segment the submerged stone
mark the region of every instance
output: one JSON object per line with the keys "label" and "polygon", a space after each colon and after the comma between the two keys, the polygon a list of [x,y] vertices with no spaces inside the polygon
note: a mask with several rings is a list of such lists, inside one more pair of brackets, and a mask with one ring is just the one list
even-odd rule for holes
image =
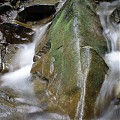
{"label": "submerged stone", "polygon": [[14,44],[21,44],[28,43],[32,42],[32,37],[34,33],[34,31],[32,29],[28,28],[25,27],[15,23],[4,23],[0,25],[0,30],[3,34],[4,38],[5,39],[7,43]]}

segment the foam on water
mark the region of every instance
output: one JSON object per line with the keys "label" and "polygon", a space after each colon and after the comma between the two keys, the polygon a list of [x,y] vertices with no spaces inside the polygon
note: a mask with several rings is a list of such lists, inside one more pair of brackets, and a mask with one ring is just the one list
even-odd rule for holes
{"label": "foam on water", "polygon": [[24,69],[21,67],[24,67],[28,65],[32,65],[33,64],[33,60],[35,49],[35,45],[36,44],[32,43],[30,44],[24,45],[26,44],[22,45],[19,45],[19,48],[15,55],[14,59],[12,60],[11,67],[10,71],[14,71],[12,70],[16,68],[18,69],[20,68]]}
{"label": "foam on water", "polygon": [[113,73],[114,72],[119,72],[120,74],[120,51],[115,51],[117,52],[112,52],[108,54],[105,55],[106,62]]}
{"label": "foam on water", "polygon": [[28,65],[26,66],[21,68],[13,72],[10,72],[2,76],[1,78],[3,81],[2,87],[8,86],[18,92],[23,92],[21,91],[30,92],[33,90],[31,88],[32,86],[29,81],[30,76],[30,72],[32,65]]}

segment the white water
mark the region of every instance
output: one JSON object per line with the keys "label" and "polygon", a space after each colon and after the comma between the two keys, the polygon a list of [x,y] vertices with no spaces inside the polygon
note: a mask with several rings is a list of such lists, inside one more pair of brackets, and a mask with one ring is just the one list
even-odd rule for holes
{"label": "white water", "polygon": [[[36,29],[36,33],[34,37],[33,42],[29,44],[23,44],[18,46],[19,48],[16,53],[14,57],[10,66],[10,72],[5,74],[2,76],[1,77],[2,82],[1,87],[2,88],[11,88],[17,94],[17,98],[16,96],[15,100],[20,103],[27,104],[23,106],[17,106],[17,111],[22,112],[33,112],[40,111],[42,110],[38,107],[36,106],[39,104],[37,98],[35,96],[33,87],[33,83],[31,81],[31,73],[30,73],[32,66],[33,62],[33,58],[35,54],[35,48],[40,41],[41,43],[41,40],[47,29],[50,23],[49,23],[44,26]],[[27,105],[28,104],[30,105]]]}
{"label": "white water", "polygon": [[22,92],[22,91],[25,92],[31,92],[32,90],[32,85],[30,81],[29,80],[31,76],[30,71],[33,63],[33,59],[35,52],[35,48],[38,42],[40,42],[41,39],[45,32],[47,28],[50,23],[47,24],[39,29],[36,30],[36,33],[34,37],[33,43],[21,45],[19,45],[19,48],[14,57],[11,64],[10,72],[5,74],[1,78],[3,82],[2,87],[5,87],[6,86],[11,88],[15,90],[15,91]]}
{"label": "white water", "polygon": [[119,120],[120,118],[120,106],[115,103],[119,103],[119,100],[118,95],[120,95],[120,45],[119,47],[120,41],[120,24],[118,23],[114,23],[110,20],[110,16],[115,9],[119,7],[120,7],[120,0],[118,0],[116,1],[111,3],[105,2],[101,3],[99,6],[98,10],[98,14],[100,18],[101,24],[103,28],[103,33],[105,38],[106,38],[108,45],[108,51],[110,52],[105,55],[105,60],[107,64],[109,67],[108,75],[106,75],[106,77],[101,89],[101,90],[97,99],[96,104],[95,110],[96,118],[98,118],[102,120]]}

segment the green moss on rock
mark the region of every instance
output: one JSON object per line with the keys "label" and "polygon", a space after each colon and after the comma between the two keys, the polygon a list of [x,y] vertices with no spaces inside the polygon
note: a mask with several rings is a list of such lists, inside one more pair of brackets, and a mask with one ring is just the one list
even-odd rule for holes
{"label": "green moss on rock", "polygon": [[[105,75],[107,72],[108,68],[106,64],[102,58],[96,51],[91,48],[86,46],[86,47],[81,48],[81,60],[82,66],[80,67],[82,67],[84,82],[83,80],[83,84],[82,86],[86,88],[82,88],[82,92],[85,96],[84,97],[85,101],[84,99],[84,112],[83,119],[92,119],[94,116],[94,112],[95,102],[98,95],[101,87],[104,80]],[[84,92],[85,90],[85,94]]]}
{"label": "green moss on rock", "polygon": [[[51,112],[56,112],[56,109],[60,109],[64,114],[68,114],[71,119],[79,119],[81,116],[81,112],[83,108],[83,114],[82,118],[89,119],[93,118],[94,114],[94,107],[97,96],[99,92],[108,68],[104,61],[102,57],[106,51],[106,42],[101,34],[100,29],[100,23],[98,22],[98,18],[87,6],[89,2],[82,2],[78,0],[68,0],[63,7],[55,17],[51,26],[48,37],[51,43],[51,48],[48,54],[44,55],[33,68],[32,72],[37,71],[35,70],[42,72],[43,76],[49,79],[49,83],[47,87],[47,92],[51,94],[48,96],[49,106],[48,110],[53,111]],[[51,65],[54,65],[54,69],[52,73],[50,73]],[[51,64],[52,57],[55,61]],[[77,23],[74,22],[77,18]],[[82,100],[84,100],[83,102],[82,104]]]}

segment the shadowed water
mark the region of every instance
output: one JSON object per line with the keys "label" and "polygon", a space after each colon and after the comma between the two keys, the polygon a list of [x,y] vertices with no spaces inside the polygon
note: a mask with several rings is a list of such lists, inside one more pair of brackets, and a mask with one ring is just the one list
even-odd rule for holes
{"label": "shadowed water", "polygon": [[101,24],[103,28],[103,34],[106,39],[108,46],[108,52],[105,56],[105,60],[109,68],[108,74],[106,75],[105,80],[103,84],[100,92],[96,101],[95,113],[96,119],[107,120],[116,120],[120,119],[120,45],[120,23],[113,22],[110,18],[114,10],[120,7],[120,0],[118,0],[111,3],[107,2],[105,2],[101,3],[98,8],[98,12],[97,12],[99,16]]}

